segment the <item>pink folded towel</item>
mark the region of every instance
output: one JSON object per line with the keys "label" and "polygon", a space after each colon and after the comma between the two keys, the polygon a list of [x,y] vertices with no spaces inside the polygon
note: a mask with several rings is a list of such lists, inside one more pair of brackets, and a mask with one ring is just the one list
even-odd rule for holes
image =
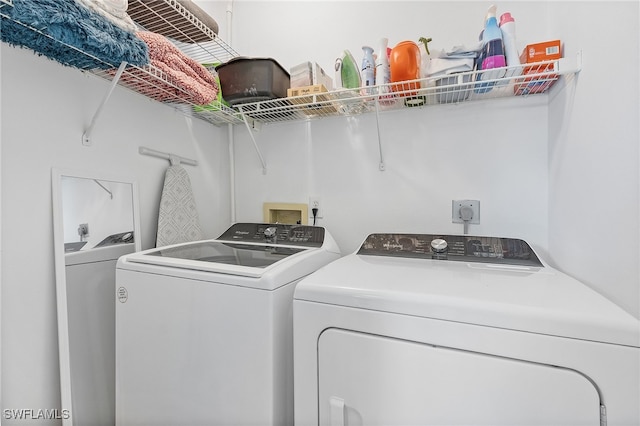
{"label": "pink folded towel", "polygon": [[146,43],[149,49],[149,55],[152,65],[161,70],[169,77],[169,81],[180,89],[176,91],[176,97],[185,99],[197,105],[209,104],[217,98],[218,86],[214,77],[205,67],[183,53],[164,36],[149,31],[139,31],[135,34]]}

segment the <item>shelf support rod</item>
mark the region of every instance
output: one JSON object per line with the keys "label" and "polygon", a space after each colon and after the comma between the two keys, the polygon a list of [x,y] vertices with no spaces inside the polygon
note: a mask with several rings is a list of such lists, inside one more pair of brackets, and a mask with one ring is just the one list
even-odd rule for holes
{"label": "shelf support rod", "polygon": [[380,162],[379,163],[379,170],[381,171],[385,171],[385,164],[383,158],[383,152],[380,132],[379,115],[379,100],[377,96],[375,100],[376,123],[378,141],[379,153]]}
{"label": "shelf support rod", "polygon": [[93,179],[95,183],[99,186],[110,195],[110,199],[113,199],[113,193],[105,186],[98,180],[97,179]]}
{"label": "shelf support rod", "polygon": [[146,155],[168,160],[170,161],[177,162],[180,164],[185,164],[193,166],[197,166],[198,162],[195,160],[179,156],[174,154],[168,153],[163,152],[151,149],[146,147],[140,146],[138,150],[139,154]]}
{"label": "shelf support rod", "polygon": [[254,136],[253,131],[251,127],[248,122],[247,118],[242,109],[242,106],[240,106],[239,109],[245,125],[248,131],[250,137],[252,141],[257,154],[262,165],[263,170],[263,174],[267,175],[267,167],[264,159],[261,153]]}
{"label": "shelf support rod", "polygon": [[114,77],[111,82],[110,88],[105,95],[101,103],[98,107],[94,115],[88,128],[84,132],[82,136],[82,144],[85,146],[91,146],[91,134],[99,116],[103,108],[109,100],[111,95],[117,84],[125,68],[126,68],[127,62],[123,61],[120,65]]}

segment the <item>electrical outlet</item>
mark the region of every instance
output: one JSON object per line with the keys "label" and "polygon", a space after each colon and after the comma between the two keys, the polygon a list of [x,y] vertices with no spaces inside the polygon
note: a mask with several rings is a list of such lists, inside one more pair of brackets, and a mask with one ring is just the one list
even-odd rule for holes
{"label": "electrical outlet", "polygon": [[78,234],[82,237],[87,237],[89,234],[89,228],[87,223],[83,223],[85,224],[80,224],[78,228]]}
{"label": "electrical outlet", "polygon": [[460,209],[466,206],[471,208],[473,212],[473,216],[469,222],[471,224],[480,224],[480,200],[452,200],[452,223],[464,223],[460,213]]}
{"label": "electrical outlet", "polygon": [[322,218],[323,212],[321,208],[321,201],[319,197],[310,197],[309,200],[309,206],[308,211],[310,219],[311,218],[313,218],[313,209],[318,209],[317,212],[316,217],[317,219]]}

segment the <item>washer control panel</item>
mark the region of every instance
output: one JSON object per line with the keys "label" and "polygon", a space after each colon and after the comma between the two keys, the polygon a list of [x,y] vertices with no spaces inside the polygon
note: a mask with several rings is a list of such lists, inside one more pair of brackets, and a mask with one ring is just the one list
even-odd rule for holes
{"label": "washer control panel", "polygon": [[520,239],[493,237],[460,235],[405,234],[370,234],[362,245],[357,254],[366,255],[418,258],[425,258],[449,261],[478,262],[540,267],[544,266],[531,247],[524,241]]}
{"label": "washer control panel", "polygon": [[252,242],[263,243],[273,245],[289,245],[309,247],[321,247],[324,241],[325,232],[324,228],[304,225],[273,224],[259,223],[238,223],[233,225],[217,239],[220,240],[238,242]]}

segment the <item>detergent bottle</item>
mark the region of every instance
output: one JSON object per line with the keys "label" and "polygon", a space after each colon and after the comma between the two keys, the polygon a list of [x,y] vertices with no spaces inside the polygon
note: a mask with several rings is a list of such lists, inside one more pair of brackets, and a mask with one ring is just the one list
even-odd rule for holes
{"label": "detergent bottle", "polygon": [[[496,6],[492,5],[488,10],[482,35],[482,44],[481,61],[479,64],[479,72],[477,76],[477,80],[483,81],[501,78],[505,75],[506,60],[502,36],[502,32],[498,25],[496,17]],[[494,86],[495,82],[489,82],[487,83],[477,84],[475,91],[478,93],[486,93]],[[484,70],[495,70],[496,71],[486,71]]]}
{"label": "detergent bottle", "polygon": [[521,74],[520,62],[518,50],[516,46],[516,41],[515,20],[509,12],[501,14],[499,27],[502,32],[506,59],[506,63],[509,68],[509,76],[517,76]]}
{"label": "detergent bottle", "polygon": [[414,106],[424,104],[424,97],[418,96],[418,91],[415,89],[420,89],[420,67],[421,57],[420,50],[417,44],[410,40],[400,41],[392,50],[389,61],[390,62],[391,80],[392,83],[401,82],[407,82],[400,84],[391,84],[391,90],[398,93],[398,95],[404,98],[405,105],[410,106]]}

